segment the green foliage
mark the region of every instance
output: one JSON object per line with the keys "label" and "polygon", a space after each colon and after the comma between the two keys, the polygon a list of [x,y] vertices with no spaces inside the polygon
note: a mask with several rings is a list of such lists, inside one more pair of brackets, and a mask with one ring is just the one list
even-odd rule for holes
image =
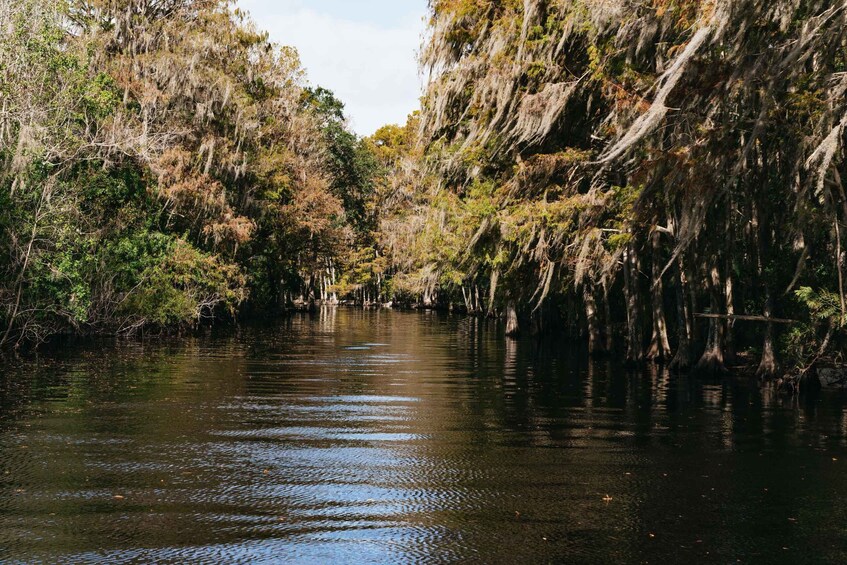
{"label": "green foliage", "polygon": [[[133,321],[165,328],[194,324],[204,317],[211,318],[223,312],[231,316],[235,315],[237,307],[245,300],[245,281],[238,267],[225,264],[217,257],[202,253],[183,240],[173,238],[146,240],[147,249],[128,248],[120,249],[135,266],[147,265],[143,270],[131,272],[140,279],[137,285],[129,291],[118,309],[117,314]],[[150,249],[149,244],[160,245],[160,249]]]}
{"label": "green foliage", "polygon": [[283,304],[283,295],[314,292],[314,278],[351,248],[354,230],[366,246],[376,227],[373,200],[376,159],[370,145],[347,130],[342,105],[329,91],[306,89],[295,50],[274,45],[240,12],[223,0],[191,0],[128,6],[127,2],[25,0],[0,6],[0,193],[0,346],[37,341],[59,331],[99,332],[132,331],[149,325],[164,329],[192,325],[203,317],[234,316],[251,295],[257,307]]}
{"label": "green foliage", "polygon": [[795,297],[808,311],[812,322],[828,324],[841,329],[847,325],[847,321],[841,308],[841,300],[838,295],[839,294],[823,289],[816,291],[809,287],[802,287],[795,292]]}
{"label": "green foliage", "polygon": [[[782,349],[789,364],[797,368],[803,368],[820,355],[830,353],[823,350],[824,340],[828,340],[830,344],[839,343],[843,336],[843,331],[847,323],[841,308],[841,301],[838,294],[824,289],[815,290],[810,287],[802,287],[795,291],[794,295],[800,306],[808,314],[808,319],[791,327],[782,340]],[[834,351],[838,353],[840,348]]]}

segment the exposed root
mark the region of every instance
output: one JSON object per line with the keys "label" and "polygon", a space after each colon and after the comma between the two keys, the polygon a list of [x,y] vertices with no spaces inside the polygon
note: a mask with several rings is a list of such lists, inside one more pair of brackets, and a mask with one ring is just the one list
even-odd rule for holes
{"label": "exposed root", "polygon": [[682,373],[688,371],[691,367],[691,355],[688,345],[678,348],[674,356],[669,363],[668,368],[672,373]]}
{"label": "exposed root", "polygon": [[698,362],[694,369],[695,373],[706,376],[722,376],[730,373],[725,364],[722,351],[713,349],[707,349]]}

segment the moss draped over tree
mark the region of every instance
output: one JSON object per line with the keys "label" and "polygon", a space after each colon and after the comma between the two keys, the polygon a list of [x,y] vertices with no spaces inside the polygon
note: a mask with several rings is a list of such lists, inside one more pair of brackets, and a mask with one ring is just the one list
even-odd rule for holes
{"label": "moss draped over tree", "polygon": [[[787,365],[804,367],[843,346],[845,320],[844,239],[847,202],[844,191],[847,110],[847,3],[840,0],[763,0],[617,2],[606,0],[431,0],[430,34],[421,59],[430,79],[421,114],[419,170],[406,178],[414,194],[388,215],[385,241],[409,285],[423,299],[464,304],[471,310],[516,315],[536,331],[558,318],[572,334],[587,337],[593,353],[607,351],[619,335],[629,361],[663,360],[675,367],[722,371],[745,349],[756,353],[760,375],[776,375],[782,354]],[[777,325],[776,318],[795,318],[803,324]]]}
{"label": "moss draped over tree", "polygon": [[[346,162],[350,150],[359,161],[361,141],[348,131],[338,102],[330,111],[314,103],[295,50],[274,44],[226,0],[0,0],[0,306],[0,343],[5,346],[40,340],[56,332],[131,332],[143,328],[169,328],[194,325],[203,318],[233,316],[242,311],[266,312],[315,299],[315,283],[335,258],[347,254],[358,232],[368,230],[364,203],[372,180],[366,164]],[[334,100],[329,92],[318,91],[322,99]]]}

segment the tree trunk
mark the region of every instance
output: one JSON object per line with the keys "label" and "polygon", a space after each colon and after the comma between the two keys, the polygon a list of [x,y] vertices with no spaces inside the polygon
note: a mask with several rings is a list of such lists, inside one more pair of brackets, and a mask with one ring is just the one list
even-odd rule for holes
{"label": "tree trunk", "polygon": [[493,316],[496,303],[495,301],[499,280],[499,270],[494,270],[491,274],[490,279],[489,292],[488,305],[488,309],[487,314],[489,317]]}
{"label": "tree trunk", "polygon": [[652,308],[652,335],[646,358],[652,361],[663,361],[669,358],[671,354],[671,349],[669,344],[666,319],[664,311],[664,291],[661,277],[662,265],[660,258],[660,233],[656,230],[652,235],[652,288],[651,292]]}
{"label": "tree trunk", "polygon": [[687,301],[688,313],[687,319],[690,327],[690,344],[692,348],[692,356],[695,349],[703,343],[702,331],[700,326],[694,322],[694,314],[700,311],[700,305],[698,291],[698,285],[694,283],[697,275],[692,271],[692,263],[694,263],[694,259],[691,255],[687,255],[688,259],[681,259],[680,268],[682,269],[685,280],[685,285],[688,291]]}
{"label": "tree trunk", "polygon": [[624,288],[627,307],[627,347],[626,362],[630,364],[640,364],[643,360],[643,336],[641,323],[638,279],[639,273],[639,260],[634,250],[630,248],[624,254]]}
{"label": "tree trunk", "polygon": [[688,283],[681,256],[677,263],[677,273],[678,275],[676,287],[678,341],[676,354],[670,364],[669,369],[676,372],[684,371],[690,368],[691,362],[692,320],[690,309],[688,307]]}
{"label": "tree trunk", "polygon": [[466,311],[469,315],[473,311],[471,303],[471,296],[470,294],[464,285],[462,285],[462,291],[463,299]]}
{"label": "tree trunk", "polygon": [[610,303],[609,298],[609,292],[608,281],[604,279],[603,284],[603,302],[605,326],[604,325],[605,331],[604,333],[605,337],[605,350],[608,352],[612,352],[614,343],[613,342],[613,328]]}
{"label": "tree trunk", "polygon": [[543,306],[542,307],[534,311],[531,316],[531,335],[535,337],[542,336],[545,332],[545,316]]}
{"label": "tree trunk", "polygon": [[[766,325],[765,335],[762,350],[762,356],[757,371],[757,376],[762,379],[769,379],[775,377],[778,371],[778,362],[777,364],[774,343],[774,324],[769,321]],[[773,314],[773,299],[770,290],[770,286],[766,282],[765,287],[765,297],[764,316],[770,318]]]}
{"label": "tree trunk", "polygon": [[836,211],[835,215],[836,249],[836,262],[838,278],[839,292],[841,315],[841,324],[843,325],[847,319],[847,302],[845,299],[845,291],[843,271],[844,255],[842,248],[841,233],[838,216]]}
{"label": "tree trunk", "polygon": [[423,300],[423,304],[424,308],[428,308],[432,307],[433,303],[433,301],[431,291],[428,285],[424,292]]}
{"label": "tree trunk", "polygon": [[[724,340],[724,320],[715,318],[709,320],[709,331],[705,350],[695,369],[702,373],[712,375],[723,374],[728,372],[725,365],[723,348]],[[713,313],[719,313],[721,306],[720,292],[721,286],[721,279],[719,270],[716,263],[710,270],[709,292],[711,309]]]}
{"label": "tree trunk", "polygon": [[517,312],[515,303],[513,300],[509,300],[506,309],[506,336],[511,337],[516,337],[519,335],[520,331]]}
{"label": "tree trunk", "polygon": [[306,295],[305,299],[307,304],[307,308],[309,312],[313,312],[317,311],[317,307],[315,298],[316,294],[315,278],[317,278],[313,272],[309,277],[307,286],[306,291]]}
{"label": "tree trunk", "polygon": [[[759,221],[759,209],[757,206],[754,211],[754,220],[758,226],[757,235],[757,270],[764,294],[763,314],[767,318],[772,318],[774,306],[770,282],[768,278],[767,267],[770,263],[772,250],[770,226],[766,218]],[[775,377],[778,370],[774,345],[774,327],[772,322],[768,322],[766,326],[760,363],[757,369],[757,377],[764,379]]]}
{"label": "tree trunk", "polygon": [[[737,360],[734,331],[735,319],[731,317],[735,315],[734,302],[735,304],[732,252],[725,253],[724,270],[724,290],[725,312],[729,317],[726,323],[724,345],[725,362],[730,365],[736,364]],[[731,192],[728,198],[725,219],[725,225],[726,249],[733,250],[736,244],[733,228],[733,215],[735,207]]]}
{"label": "tree trunk", "polygon": [[[737,358],[735,346],[735,341],[734,328],[735,320],[731,317],[727,319],[725,341],[726,346],[725,351],[725,362],[733,366],[737,362]],[[726,314],[729,316],[735,316],[734,303],[734,290],[731,265],[729,258],[726,262],[726,274],[724,287],[726,306]]]}
{"label": "tree trunk", "polygon": [[583,292],[586,318],[588,329],[588,346],[589,354],[593,356],[605,353],[605,349],[600,330],[599,322],[597,314],[597,307],[593,289],[591,283],[585,283],[583,286]]}

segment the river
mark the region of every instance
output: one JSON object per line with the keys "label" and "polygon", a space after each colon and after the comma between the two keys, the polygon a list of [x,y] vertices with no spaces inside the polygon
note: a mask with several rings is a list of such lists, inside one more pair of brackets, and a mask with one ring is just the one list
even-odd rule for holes
{"label": "river", "polygon": [[659,370],[626,372],[612,360],[590,364],[578,349],[553,341],[505,340],[497,323],[443,314],[329,309],[275,323],[186,339],[71,345],[7,367],[0,379],[0,561],[7,563],[562,563],[844,563],[847,559],[847,398],[827,391],[814,398],[786,399],[748,382],[673,377]]}

